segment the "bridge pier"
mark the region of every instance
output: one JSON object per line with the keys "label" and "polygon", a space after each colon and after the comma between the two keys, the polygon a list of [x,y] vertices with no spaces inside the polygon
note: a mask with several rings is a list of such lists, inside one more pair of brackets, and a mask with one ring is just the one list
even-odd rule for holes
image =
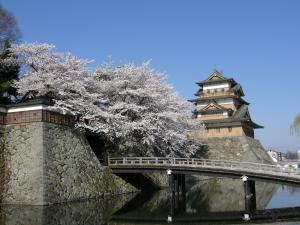
{"label": "bridge pier", "polygon": [[170,212],[171,216],[173,216],[177,210],[186,212],[186,194],[185,179],[185,175],[183,174],[173,174],[171,170],[167,170],[167,172],[169,179],[169,189],[170,201],[171,205]]}
{"label": "bridge pier", "polygon": [[247,176],[243,176],[242,179],[244,184],[245,200],[245,211],[248,212],[252,212],[256,210],[256,196],[255,185],[255,181],[253,180],[249,180]]}
{"label": "bridge pier", "polygon": [[185,212],[186,210],[186,188],[185,175],[183,174],[177,174],[178,187],[177,191],[178,207],[179,210]]}

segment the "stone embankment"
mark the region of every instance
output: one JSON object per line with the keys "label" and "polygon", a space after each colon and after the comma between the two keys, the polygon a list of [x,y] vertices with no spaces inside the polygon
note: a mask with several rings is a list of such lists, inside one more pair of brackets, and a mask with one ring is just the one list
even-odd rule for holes
{"label": "stone embankment", "polygon": [[259,140],[250,137],[244,136],[239,137],[220,137],[208,138],[207,142],[208,148],[207,158],[219,160],[238,161],[253,162],[258,163],[273,164],[272,160],[265,150],[261,144]]}
{"label": "stone embankment", "polygon": [[2,203],[17,204],[44,205],[75,200],[99,197],[106,195],[125,193],[136,191],[137,190],[118,177],[112,174],[108,168],[102,166],[89,145],[83,134],[72,127],[45,122],[32,122],[30,123],[15,125],[8,125],[2,128],[5,130],[2,140],[4,144],[1,150],[2,157],[1,176],[1,197]]}

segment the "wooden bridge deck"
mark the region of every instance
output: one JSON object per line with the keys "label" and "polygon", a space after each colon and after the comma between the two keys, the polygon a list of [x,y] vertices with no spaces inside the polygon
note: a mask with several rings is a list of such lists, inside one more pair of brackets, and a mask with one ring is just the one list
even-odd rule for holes
{"label": "wooden bridge deck", "polygon": [[108,165],[114,172],[121,173],[143,173],[161,171],[172,170],[173,173],[182,174],[212,174],[226,176],[241,176],[245,175],[252,179],[263,179],[296,184],[300,184],[300,170],[293,168],[285,168],[279,165],[274,165],[246,162],[230,161],[189,158],[171,158],[149,157],[115,157],[108,159]]}

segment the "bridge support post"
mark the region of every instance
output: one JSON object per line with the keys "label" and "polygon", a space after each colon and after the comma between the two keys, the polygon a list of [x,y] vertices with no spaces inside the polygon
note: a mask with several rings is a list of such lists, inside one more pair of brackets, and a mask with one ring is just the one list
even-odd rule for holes
{"label": "bridge support post", "polygon": [[249,180],[247,176],[243,176],[242,179],[244,184],[245,200],[245,211],[248,212],[252,212],[256,210],[256,198],[255,185],[255,181],[253,180]]}
{"label": "bridge support post", "polygon": [[175,215],[176,211],[186,212],[186,194],[185,179],[185,175],[183,174],[173,174],[171,170],[167,170],[167,172],[169,179],[169,188],[170,204],[171,204],[170,211],[170,215],[173,216]]}
{"label": "bridge support post", "polygon": [[177,175],[179,176],[179,195],[180,193],[179,198],[179,205],[180,211],[185,212],[186,210],[186,193],[185,180],[185,176],[186,175],[182,174]]}
{"label": "bridge support post", "polygon": [[185,175],[183,174],[179,174],[178,177],[178,185],[180,194],[184,194],[186,189],[185,186]]}
{"label": "bridge support post", "polygon": [[168,169],[167,172],[168,177],[169,181],[169,190],[170,206],[170,217],[174,216],[175,212],[175,195],[174,178],[174,173],[173,175],[172,170]]}
{"label": "bridge support post", "polygon": [[172,170],[168,169],[167,172],[168,177],[169,181],[169,192],[171,193],[175,192],[174,185],[174,173],[173,175]]}
{"label": "bridge support post", "polygon": [[185,175],[179,174],[169,174],[169,185],[170,191],[176,195],[176,196],[180,196],[185,190]]}

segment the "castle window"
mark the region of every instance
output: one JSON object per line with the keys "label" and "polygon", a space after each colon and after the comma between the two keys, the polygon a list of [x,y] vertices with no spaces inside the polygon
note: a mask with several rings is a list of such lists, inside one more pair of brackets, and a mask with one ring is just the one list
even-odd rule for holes
{"label": "castle window", "polygon": [[232,132],[232,127],[228,127],[228,131],[231,132]]}

